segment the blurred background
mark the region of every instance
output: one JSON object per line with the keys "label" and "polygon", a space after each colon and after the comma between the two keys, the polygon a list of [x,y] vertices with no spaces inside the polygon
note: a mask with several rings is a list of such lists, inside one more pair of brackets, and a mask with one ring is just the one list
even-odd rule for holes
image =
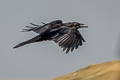
{"label": "blurred background", "polygon": [[[90,64],[93,64],[101,62],[120,59],[120,9],[119,0],[0,0],[0,54],[0,78],[10,78],[14,77],[19,78],[27,78],[25,77],[34,78],[50,78],[69,73],[84,67]],[[36,34],[32,32],[26,33],[20,32],[27,24],[28,26],[30,22],[32,22],[36,24],[41,24],[41,22],[45,22],[45,23],[58,19],[65,21],[63,22],[68,22],[73,21],[80,22],[88,25],[89,27],[84,29],[80,29],[81,34],[82,34],[86,41],[83,45],[76,50],[71,53],[71,52],[68,54],[64,54],[66,53],[62,51],[62,49],[58,47],[58,45],[51,41],[51,42],[48,41],[46,42],[30,44],[17,49],[13,49],[12,47],[19,43],[29,39],[37,35],[38,34]]]}

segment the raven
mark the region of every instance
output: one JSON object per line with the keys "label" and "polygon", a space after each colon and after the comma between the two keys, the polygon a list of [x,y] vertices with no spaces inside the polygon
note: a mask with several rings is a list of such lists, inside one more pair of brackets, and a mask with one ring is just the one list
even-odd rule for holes
{"label": "raven", "polygon": [[57,20],[53,21],[49,23],[46,23],[48,24],[42,22],[43,25],[38,25],[31,23],[30,24],[35,27],[27,26],[26,25],[27,29],[23,29],[23,32],[27,32],[32,31],[37,33],[39,34],[35,37],[29,40],[23,42],[19,44],[12,48],[17,48],[25,45],[28,44],[36,42],[44,41],[49,40],[51,40],[58,44],[62,49],[63,47],[63,51],[66,51],[66,55],[71,49],[71,53],[74,49],[76,49],[83,44],[81,43],[86,41],[84,39],[78,30],[80,28],[89,27],[86,25],[81,23],[75,22],[71,22],[63,23],[62,20]]}

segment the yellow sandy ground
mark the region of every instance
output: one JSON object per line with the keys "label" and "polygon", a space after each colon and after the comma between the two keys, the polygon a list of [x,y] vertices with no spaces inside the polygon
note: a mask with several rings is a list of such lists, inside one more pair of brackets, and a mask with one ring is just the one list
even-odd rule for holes
{"label": "yellow sandy ground", "polygon": [[116,61],[113,61],[107,62],[100,64],[91,65],[85,68],[79,70],[75,72],[61,76],[54,79],[52,80],[120,80],[120,60]]}

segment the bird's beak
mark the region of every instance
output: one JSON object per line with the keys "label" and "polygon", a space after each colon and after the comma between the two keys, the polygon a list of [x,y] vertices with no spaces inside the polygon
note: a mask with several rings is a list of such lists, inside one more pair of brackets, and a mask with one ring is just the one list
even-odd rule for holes
{"label": "bird's beak", "polygon": [[88,25],[83,24],[78,27],[82,28],[88,28]]}

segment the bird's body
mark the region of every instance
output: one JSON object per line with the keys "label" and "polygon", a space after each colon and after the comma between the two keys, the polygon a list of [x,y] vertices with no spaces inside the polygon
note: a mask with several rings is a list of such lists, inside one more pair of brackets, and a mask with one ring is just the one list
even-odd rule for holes
{"label": "bird's body", "polygon": [[63,51],[67,50],[66,51],[67,54],[69,51],[69,50],[73,51],[75,47],[75,49],[76,49],[83,44],[81,43],[86,41],[84,39],[78,30],[76,29],[80,28],[85,27],[88,27],[83,24],[78,23],[76,22],[72,22],[64,23],[60,20],[56,20],[54,21],[53,21],[49,23],[45,24],[47,23],[42,23],[45,25],[42,25],[42,26],[31,23],[30,24],[34,26],[37,26],[35,27],[25,26],[29,28],[30,29],[23,29],[23,31],[27,31],[25,32],[32,31],[37,33],[39,34],[35,37],[29,40],[23,42],[15,46],[14,48],[17,48],[22,46],[28,44],[36,42],[44,41],[48,40],[52,40],[57,43],[58,43],[61,48],[63,48]]}

